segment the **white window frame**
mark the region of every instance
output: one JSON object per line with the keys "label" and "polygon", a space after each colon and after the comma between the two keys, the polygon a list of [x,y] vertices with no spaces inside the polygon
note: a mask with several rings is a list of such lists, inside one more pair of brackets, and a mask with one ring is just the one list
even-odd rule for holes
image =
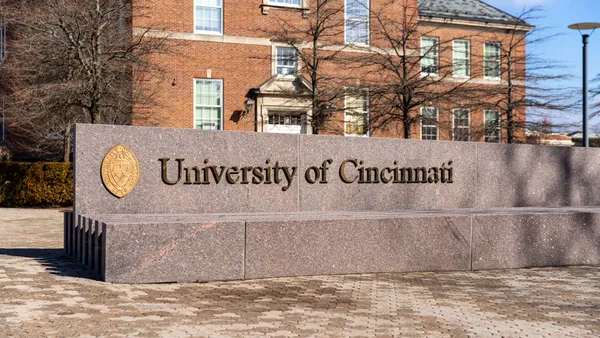
{"label": "white window frame", "polygon": [[[440,130],[439,125],[432,125],[428,124],[428,125],[423,124],[423,118],[421,118],[420,123],[420,139],[423,140],[430,140],[428,139],[423,139],[423,128],[425,127],[429,127],[434,126],[436,129],[436,140],[439,141],[440,139]],[[423,117],[423,111],[426,109],[434,109],[436,114],[435,119],[438,124],[439,122],[439,109],[436,107],[421,107],[420,109],[421,117]]]}
{"label": "white window frame", "polygon": [[[303,111],[289,110],[269,110],[267,114],[267,125],[285,125],[302,126],[305,122],[305,115],[306,115]],[[282,117],[285,123],[271,123],[271,117],[277,116],[277,117],[280,122]],[[297,118],[298,124],[286,124],[285,121],[286,118],[290,118],[290,121]]]}
{"label": "white window frame", "polygon": [[196,108],[199,106],[196,101],[197,97],[196,81],[200,80],[201,81],[205,81],[220,82],[220,90],[221,106],[204,106],[207,107],[216,108],[216,107],[220,108],[220,115],[219,130],[224,130],[224,86],[223,79],[201,78],[194,78],[193,87],[193,93],[194,97],[193,102],[193,129],[203,130],[196,127]]}
{"label": "white window frame", "polygon": [[[370,1],[371,0],[367,1],[368,6],[367,11],[367,16],[366,20],[349,19],[347,13],[348,6],[348,1],[354,1],[352,0],[344,0],[344,41],[346,45],[363,46],[370,46],[370,13],[369,15],[370,7]],[[348,21],[355,22],[366,22],[367,26],[367,33],[366,37],[367,41],[365,42],[352,42],[348,41]]]}
{"label": "white window frame", "polygon": [[298,2],[298,4],[290,4],[279,2],[280,1],[286,1],[284,0],[268,0],[268,4],[272,6],[286,7],[297,8],[303,8],[303,4],[304,0],[297,0]]}
{"label": "white window frame", "polygon": [[[224,35],[224,0],[221,0],[221,6],[211,6],[197,5],[198,2],[199,4],[199,0],[194,0],[193,3],[193,30],[194,34],[215,35]],[[220,31],[218,32],[199,30],[196,29],[196,19],[197,21],[196,8],[198,7],[215,8],[219,8],[221,9],[220,14],[221,12],[220,25]]]}
{"label": "white window frame", "polygon": [[[471,109],[469,108],[456,108],[452,110],[452,140],[457,142],[456,138],[456,134],[455,132],[457,127],[455,125],[455,121],[456,111],[462,110],[463,111],[467,111],[468,113],[468,125],[466,128],[468,128],[468,138],[466,142],[470,142],[471,140]],[[459,128],[465,128],[464,126],[462,127]]]}
{"label": "white window frame", "polygon": [[[352,87],[345,87],[344,104],[344,136],[359,137],[370,137],[370,94],[368,88]],[[361,92],[365,94],[365,98],[366,102],[367,110],[361,113],[366,115],[365,124],[366,134],[347,134],[348,110],[348,97],[358,92]],[[358,112],[354,114],[362,114]]]}
{"label": "white window frame", "polygon": [[[293,47],[286,44],[274,44],[272,48],[273,58],[272,74],[281,77],[296,77],[300,71],[300,61],[299,59],[297,50]],[[278,60],[277,53],[278,49],[293,49],[296,55],[296,61],[295,72],[291,74],[278,74],[277,72],[278,64]]]}
{"label": "white window frame", "polygon": [[[484,42],[483,47],[483,71],[484,79],[495,80],[500,80],[502,75],[502,51],[500,42]],[[491,77],[486,75],[486,71],[487,67],[486,66],[487,58],[485,52],[486,48],[486,45],[496,45],[498,48],[498,73],[499,73],[497,77]]]}
{"label": "white window frame", "polygon": [[[471,44],[470,40],[464,39],[455,39],[457,40],[453,40],[452,56],[453,68],[453,77],[458,78],[470,78],[471,76]],[[456,68],[456,60],[460,60],[456,57],[456,48],[455,43],[458,42],[466,42],[467,44],[467,58],[465,59],[459,59],[462,60],[466,60],[468,65],[467,70],[467,75],[459,75],[455,74]]]}
{"label": "white window frame", "polygon": [[[484,110],[483,118],[484,120],[484,142],[487,143],[502,143],[502,136],[501,119],[501,115],[499,110]],[[496,112],[498,117],[497,126],[497,134],[498,142],[495,142],[487,141],[487,137],[488,137],[487,133],[486,114],[489,112]]]}
{"label": "white window frame", "polygon": [[[439,37],[436,37],[424,36],[420,38],[420,58],[421,56],[420,65],[420,71],[422,76],[439,76],[440,56],[440,52]],[[436,65],[435,63],[436,72],[434,73],[428,72],[424,72],[423,69],[423,61],[425,58],[425,54],[423,50],[423,40],[426,39],[430,39],[435,40],[434,46],[436,53],[437,57],[436,58]]]}

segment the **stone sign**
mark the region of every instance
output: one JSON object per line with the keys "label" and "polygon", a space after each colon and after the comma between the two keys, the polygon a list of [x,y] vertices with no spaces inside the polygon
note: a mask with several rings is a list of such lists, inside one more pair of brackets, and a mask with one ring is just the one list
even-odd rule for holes
{"label": "stone sign", "polygon": [[[600,221],[595,208],[600,202],[600,189],[594,189],[600,178],[599,150],[479,143],[275,134],[78,124],[75,137],[75,190],[74,214],[65,219],[65,248],[69,254],[98,273],[99,278],[113,282],[158,282],[237,279],[315,274],[440,270],[460,270],[600,262]],[[563,240],[569,236],[577,242]]]}

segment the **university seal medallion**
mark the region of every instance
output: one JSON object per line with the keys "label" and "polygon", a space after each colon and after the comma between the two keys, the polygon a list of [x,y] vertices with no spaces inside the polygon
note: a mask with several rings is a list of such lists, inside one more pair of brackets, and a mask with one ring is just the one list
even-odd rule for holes
{"label": "university seal medallion", "polygon": [[140,173],[139,163],[134,153],[127,146],[120,144],[111,149],[104,157],[101,167],[101,175],[103,183],[107,190],[117,197],[121,198],[127,195],[134,189],[138,182]]}

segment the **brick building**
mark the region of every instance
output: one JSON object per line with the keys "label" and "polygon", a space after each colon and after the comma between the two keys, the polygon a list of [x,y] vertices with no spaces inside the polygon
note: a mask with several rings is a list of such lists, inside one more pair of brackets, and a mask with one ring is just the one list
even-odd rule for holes
{"label": "brick building", "polygon": [[[408,126],[410,138],[499,142],[506,137],[506,114],[498,103],[507,84],[509,67],[503,46],[509,45],[515,36],[523,37],[532,27],[526,23],[478,0],[197,0],[174,1],[152,0],[134,0],[133,35],[148,30],[156,36],[167,36],[172,53],[156,55],[153,60],[164,71],[161,80],[152,84],[153,99],[151,104],[134,106],[132,123],[137,125],[226,130],[389,137],[405,137],[404,125]],[[399,115],[385,116],[394,103],[382,104],[387,98],[386,88],[404,91],[396,85],[404,79],[389,75],[390,67],[383,69],[376,63],[391,62],[394,67],[402,60],[409,60],[410,68],[407,73],[420,87],[421,94],[438,90],[447,91],[445,95],[426,97],[421,104],[410,107],[409,120]],[[328,97],[315,99],[314,82],[310,71],[311,31],[318,22],[318,14],[327,14],[329,20],[317,44],[321,59],[319,94]],[[518,126],[526,119],[524,108],[518,106],[512,114]],[[470,89],[493,89],[476,100]],[[515,54],[525,56],[524,38],[515,48]],[[524,88],[513,80],[513,91],[524,97]],[[512,67],[512,71],[522,75],[526,70],[523,63]],[[525,141],[524,127],[515,131],[515,139]],[[396,42],[403,34],[411,35],[401,47]],[[329,7],[320,12],[317,6],[324,3]],[[397,36],[385,36],[387,30]],[[283,32],[291,27],[297,31]]]}
{"label": "brick building", "polygon": [[[298,32],[305,33],[307,25],[313,24],[317,1],[301,0],[193,0],[176,2],[148,0],[149,15],[134,17],[134,32],[144,28],[157,28],[178,43],[174,55],[160,56],[156,60],[165,70],[165,80],[159,86],[157,101],[159,105],[154,114],[155,121],[134,118],[134,124],[158,123],[163,126],[173,127],[271,132],[312,133],[314,129],[321,133],[345,135],[368,135],[388,137],[403,137],[398,122],[376,129],[370,123],[376,105],[369,105],[369,88],[360,84],[373,83],[367,78],[381,75],[360,67],[353,68],[330,60],[323,68],[333,75],[352,69],[352,74],[341,81],[348,92],[335,97],[327,106],[331,109],[325,122],[315,129],[310,96],[310,79],[296,49],[286,44],[277,32],[282,27],[299,27]],[[390,48],[384,39],[378,38],[381,29],[372,17],[384,10],[383,6],[398,6],[387,11],[402,13],[418,10],[418,16],[409,14],[403,17],[418,18],[419,36],[407,51],[413,55],[422,54],[419,59],[421,76],[436,78],[445,66],[448,70],[443,80],[449,84],[464,83],[463,87],[501,87],[506,85],[505,64],[500,46],[516,34],[523,35],[532,28],[524,22],[478,0],[411,0],[395,1],[393,5],[387,0],[338,0],[341,10],[333,15],[339,16],[339,26],[329,28],[339,31],[325,38],[329,50],[337,50],[337,56],[367,54],[375,48]],[[411,125],[411,138],[497,142],[502,132],[498,120],[503,118],[503,112],[493,107],[470,101],[468,95],[464,98],[435,102],[413,110],[417,121]],[[513,114],[517,122],[525,121],[525,112],[522,108]],[[524,128],[516,132],[517,139],[525,140]],[[517,52],[525,55],[524,39]]]}

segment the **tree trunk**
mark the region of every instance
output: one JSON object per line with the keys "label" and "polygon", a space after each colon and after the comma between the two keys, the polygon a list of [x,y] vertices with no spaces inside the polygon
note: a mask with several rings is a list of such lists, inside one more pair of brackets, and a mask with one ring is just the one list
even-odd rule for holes
{"label": "tree trunk", "polygon": [[507,112],[506,116],[507,118],[507,143],[514,143],[514,132],[513,109],[513,97],[514,93],[513,90],[512,67],[512,51],[509,50],[507,60]]}
{"label": "tree trunk", "polygon": [[93,105],[93,106],[89,108],[89,112],[91,123],[92,124],[100,124],[101,122],[101,116],[99,108],[95,105]]}
{"label": "tree trunk", "polygon": [[409,139],[411,138],[410,131],[411,131],[410,114],[409,110],[405,109],[404,110],[402,113],[403,117],[403,135],[405,139]]}
{"label": "tree trunk", "polygon": [[71,146],[71,124],[68,124],[66,128],[65,127],[63,146],[63,162],[69,162],[70,160]]}
{"label": "tree trunk", "polygon": [[510,145],[510,143],[514,143],[514,127],[513,114],[512,109],[509,108],[507,111],[507,141]]}

